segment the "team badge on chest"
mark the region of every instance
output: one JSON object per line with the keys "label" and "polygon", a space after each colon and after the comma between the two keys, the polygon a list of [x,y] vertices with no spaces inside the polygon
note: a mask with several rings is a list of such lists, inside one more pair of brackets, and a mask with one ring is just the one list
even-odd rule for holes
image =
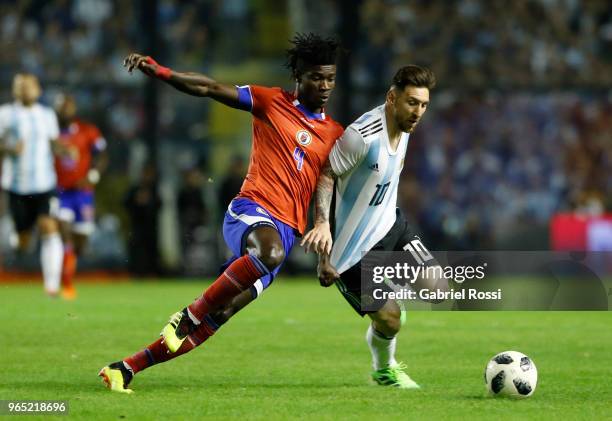
{"label": "team badge on chest", "polygon": [[303,130],[299,130],[296,134],[296,139],[299,144],[303,146],[305,146],[309,145],[312,141],[312,136],[309,131],[305,130],[301,129]]}

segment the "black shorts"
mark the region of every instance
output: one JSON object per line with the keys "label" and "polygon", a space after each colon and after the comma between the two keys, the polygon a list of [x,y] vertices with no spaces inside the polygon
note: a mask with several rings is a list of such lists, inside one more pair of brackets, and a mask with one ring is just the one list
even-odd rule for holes
{"label": "black shorts", "polygon": [[[362,310],[362,300],[369,295],[362,290],[361,276],[362,272],[362,261],[360,261],[340,275],[340,280],[336,281],[336,285],[343,296],[347,301],[359,315],[364,316],[369,313],[374,313],[383,306],[386,302],[376,302],[367,306],[373,310],[365,311]],[[394,224],[384,237],[369,250],[374,251],[404,251],[404,246],[416,239],[420,241],[418,236],[415,235],[399,208],[396,211],[396,220]]]}
{"label": "black shorts", "polygon": [[20,195],[9,191],[9,206],[11,215],[17,232],[22,232],[30,230],[35,224],[38,218],[43,215],[52,216],[57,211],[59,204],[55,191],[50,191],[45,193],[26,195]]}

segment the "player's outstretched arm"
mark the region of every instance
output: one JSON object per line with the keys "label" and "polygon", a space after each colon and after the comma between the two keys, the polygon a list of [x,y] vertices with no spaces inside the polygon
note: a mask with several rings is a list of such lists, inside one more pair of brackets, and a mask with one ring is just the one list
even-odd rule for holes
{"label": "player's outstretched arm", "polygon": [[331,234],[329,217],[334,185],[334,174],[329,159],[322,170],[318,180],[315,198],[315,216],[314,227],[304,236],[300,245],[304,247],[307,254],[311,249],[317,253],[330,255],[333,243]]}
{"label": "player's outstretched arm", "polygon": [[172,70],[157,63],[154,59],[149,56],[144,56],[136,53],[132,53],[126,57],[123,64],[130,73],[136,68],[148,76],[155,77],[164,81],[180,91],[194,96],[205,97],[209,97],[233,108],[240,108],[238,91],[235,86],[222,84],[203,74],[191,72],[180,72]]}

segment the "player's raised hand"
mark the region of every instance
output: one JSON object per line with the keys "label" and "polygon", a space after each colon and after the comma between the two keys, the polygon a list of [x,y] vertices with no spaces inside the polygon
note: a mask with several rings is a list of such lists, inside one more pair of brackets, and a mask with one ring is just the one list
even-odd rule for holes
{"label": "player's raised hand", "polygon": [[304,236],[300,244],[303,248],[304,246],[306,254],[311,250],[319,254],[323,253],[326,254],[331,254],[333,242],[330,230],[330,226],[328,222],[317,224]]}
{"label": "player's raised hand", "polygon": [[123,66],[127,68],[128,72],[132,73],[133,69],[139,69],[144,73],[150,76],[154,76],[157,64],[152,58],[135,53],[131,53],[124,59]]}
{"label": "player's raised hand", "polygon": [[126,57],[123,64],[127,68],[130,73],[135,69],[138,69],[148,76],[155,77],[166,81],[170,79],[173,71],[170,68],[163,66],[158,63],[150,56],[144,56],[136,53],[132,53]]}

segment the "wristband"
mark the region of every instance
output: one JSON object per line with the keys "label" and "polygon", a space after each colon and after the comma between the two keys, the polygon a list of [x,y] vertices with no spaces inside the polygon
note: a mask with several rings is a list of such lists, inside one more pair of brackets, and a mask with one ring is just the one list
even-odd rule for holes
{"label": "wristband", "polygon": [[157,63],[152,57],[148,56],[146,58],[146,62],[151,65],[155,65],[155,76],[163,80],[168,80],[171,76],[171,74],[172,70]]}

